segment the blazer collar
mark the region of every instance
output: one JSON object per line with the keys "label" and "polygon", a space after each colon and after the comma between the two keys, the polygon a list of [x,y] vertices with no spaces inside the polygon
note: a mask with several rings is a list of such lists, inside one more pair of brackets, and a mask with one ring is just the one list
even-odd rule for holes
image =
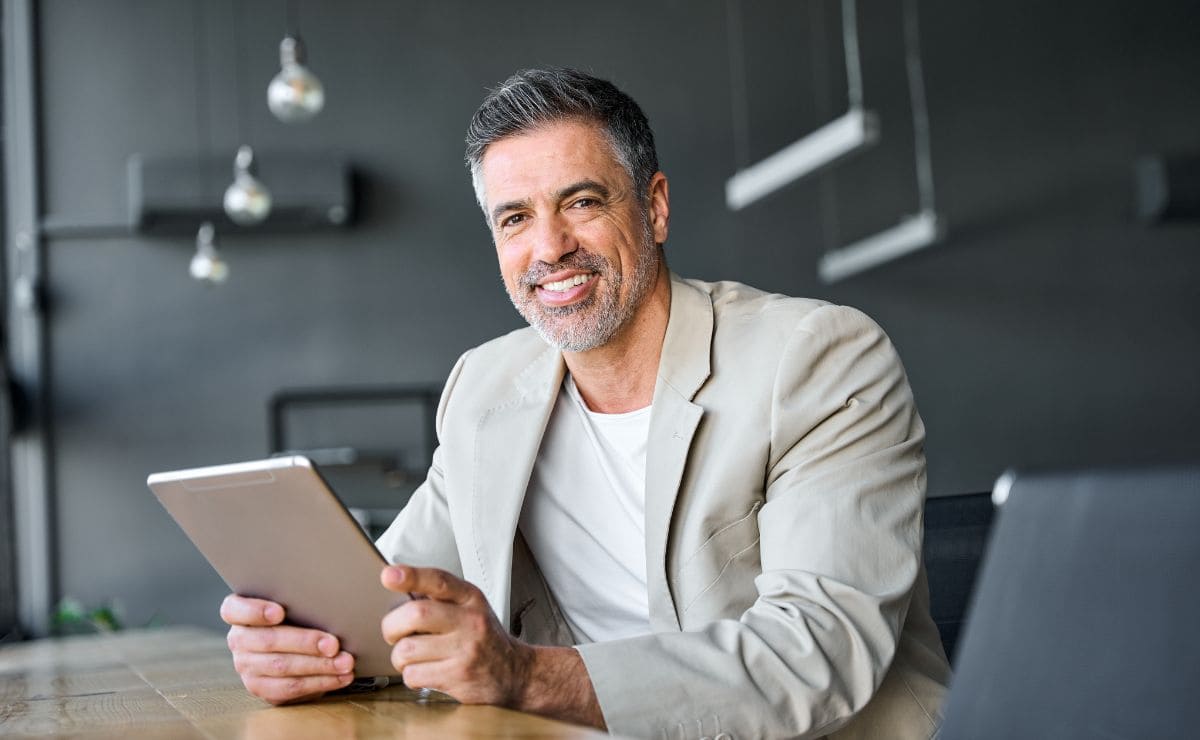
{"label": "blazer collar", "polygon": [[510,393],[484,412],[478,421],[473,460],[470,511],[474,567],[469,569],[464,562],[464,573],[471,569],[477,576],[474,581],[484,592],[498,617],[507,629],[511,618],[510,607],[514,538],[526,491],[546,427],[565,373],[565,364],[559,351],[548,346],[514,377]]}
{"label": "blazer collar", "polygon": [[[668,324],[658,371],[659,381],[669,386],[680,396],[690,401],[710,375],[711,369],[710,362],[713,327],[713,309],[710,295],[672,273],[671,305]],[[659,397],[659,389],[655,390],[655,403]]]}
{"label": "blazer collar", "polygon": [[555,348],[547,345],[522,372],[518,373],[512,382],[518,399],[527,398],[554,400],[565,376],[566,368],[562,353]]}
{"label": "blazer collar", "polygon": [[671,521],[694,435],[703,415],[703,409],[691,401],[710,375],[710,358],[713,328],[713,310],[710,295],[673,275],[670,313],[654,396],[647,447],[645,509],[646,563],[648,600],[651,626],[655,632],[680,630],[680,624],[667,570],[667,553],[671,529]]}

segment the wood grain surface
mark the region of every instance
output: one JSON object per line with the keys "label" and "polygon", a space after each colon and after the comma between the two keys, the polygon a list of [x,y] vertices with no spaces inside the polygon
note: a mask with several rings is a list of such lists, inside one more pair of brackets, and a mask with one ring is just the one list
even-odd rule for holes
{"label": "wood grain surface", "polygon": [[222,634],[194,628],[172,628],[34,641],[0,648],[0,737],[69,737],[83,740],[153,738],[238,738],[243,740],[408,738],[536,738],[540,740],[592,740],[609,737],[598,731],[490,706],[462,706],[450,700],[423,700],[401,685],[367,693],[333,696],[305,704],[274,708],[248,694],[235,673]]}

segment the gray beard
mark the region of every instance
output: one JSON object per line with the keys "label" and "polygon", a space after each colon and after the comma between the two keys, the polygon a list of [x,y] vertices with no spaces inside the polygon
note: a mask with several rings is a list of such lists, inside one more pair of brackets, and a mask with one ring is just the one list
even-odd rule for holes
{"label": "gray beard", "polygon": [[[553,265],[542,263],[532,266],[518,282],[518,289],[524,289],[519,296],[509,290],[509,297],[516,309],[547,343],[565,352],[583,352],[606,344],[626,325],[653,287],[659,267],[658,249],[650,234],[645,234],[642,249],[630,275],[619,274],[608,259],[581,248]],[[532,289],[544,276],[563,269],[580,269],[595,272],[602,281],[586,300],[568,306],[549,307],[540,303]],[[629,293],[625,302],[621,301],[621,287],[629,281]]]}

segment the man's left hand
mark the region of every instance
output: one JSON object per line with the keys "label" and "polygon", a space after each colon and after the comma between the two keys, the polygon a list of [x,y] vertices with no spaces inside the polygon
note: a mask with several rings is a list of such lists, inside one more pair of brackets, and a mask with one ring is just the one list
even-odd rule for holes
{"label": "man's left hand", "polygon": [[477,587],[442,570],[407,566],[389,566],[381,573],[381,583],[390,590],[418,596],[389,612],[382,621],[383,636],[393,647],[390,661],[409,687],[431,688],[446,694],[465,704],[491,704],[511,707],[520,704],[534,658],[532,648],[509,635],[494,614],[484,595]]}

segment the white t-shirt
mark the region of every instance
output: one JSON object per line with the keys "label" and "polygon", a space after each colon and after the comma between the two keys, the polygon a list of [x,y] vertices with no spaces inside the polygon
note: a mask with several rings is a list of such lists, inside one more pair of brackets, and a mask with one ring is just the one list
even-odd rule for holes
{"label": "white t-shirt", "polygon": [[644,525],[646,451],[651,407],[620,414],[601,414],[588,409],[569,374],[552,412],[533,471],[520,517],[520,529],[578,643],[605,641],[649,633]]}

